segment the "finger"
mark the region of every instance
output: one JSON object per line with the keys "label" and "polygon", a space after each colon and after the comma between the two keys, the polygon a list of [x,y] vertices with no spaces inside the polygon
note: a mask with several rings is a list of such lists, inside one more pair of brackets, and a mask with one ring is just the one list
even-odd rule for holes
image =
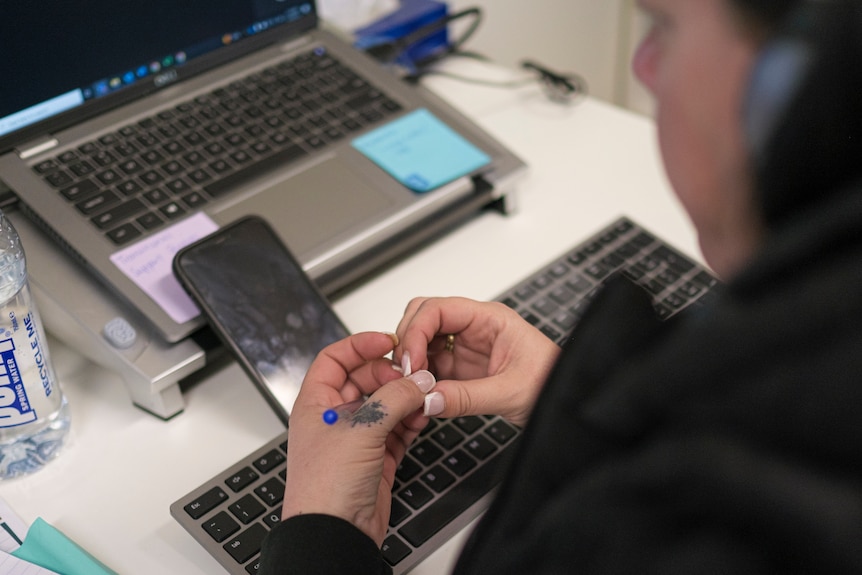
{"label": "finger", "polygon": [[412,321],[420,307],[429,298],[421,297],[415,297],[410,300],[404,311],[396,329],[396,333],[399,338],[406,331],[408,326]]}
{"label": "finger", "polygon": [[361,406],[354,412],[343,417],[338,422],[351,427],[363,429],[372,428],[383,440],[399,425],[408,420],[423,406],[425,394],[429,392],[436,384],[436,380],[430,372],[422,370],[414,373],[409,376],[392,380],[383,385],[367,398]]}
{"label": "finger", "polygon": [[[404,376],[400,367],[393,363],[391,359],[387,357],[369,361],[350,373],[348,377],[349,380],[343,391],[346,391],[351,385],[358,394],[367,396],[376,391],[379,387],[392,380],[400,378]],[[345,399],[353,399],[345,394]]]}
{"label": "finger", "polygon": [[425,416],[448,418],[472,415],[500,415],[513,422],[520,424],[526,421],[528,414],[523,411],[533,404],[535,399],[534,395],[539,390],[529,386],[509,386],[499,377],[489,377],[470,380],[439,380],[433,393],[428,395],[423,406]]}
{"label": "finger", "polygon": [[399,361],[405,351],[409,352],[411,361],[415,367],[423,368],[428,366],[427,355],[428,347],[437,335],[458,333],[467,328],[473,320],[476,302],[465,298],[426,298],[411,301],[407,313],[400,323],[396,331],[399,340],[395,355]]}
{"label": "finger", "polygon": [[332,344],[322,350],[310,367],[306,375],[306,380],[322,383],[336,390],[340,390],[348,379],[349,375],[357,370],[367,363],[381,358],[392,350],[397,342],[396,335],[377,332],[365,332],[349,336]]}

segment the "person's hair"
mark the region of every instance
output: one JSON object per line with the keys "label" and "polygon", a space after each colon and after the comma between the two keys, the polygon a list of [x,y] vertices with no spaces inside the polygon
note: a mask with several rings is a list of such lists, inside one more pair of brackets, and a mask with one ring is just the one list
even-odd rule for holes
{"label": "person's hair", "polygon": [[743,33],[759,42],[768,38],[779,26],[793,7],[801,0],[729,0],[729,3]]}

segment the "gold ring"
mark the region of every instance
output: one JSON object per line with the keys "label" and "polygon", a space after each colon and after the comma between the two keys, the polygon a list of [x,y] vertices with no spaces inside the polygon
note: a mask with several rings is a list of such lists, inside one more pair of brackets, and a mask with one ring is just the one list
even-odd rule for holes
{"label": "gold ring", "polygon": [[446,337],[445,348],[444,346],[445,351],[450,352],[450,353],[454,352],[455,338],[455,334],[448,334]]}

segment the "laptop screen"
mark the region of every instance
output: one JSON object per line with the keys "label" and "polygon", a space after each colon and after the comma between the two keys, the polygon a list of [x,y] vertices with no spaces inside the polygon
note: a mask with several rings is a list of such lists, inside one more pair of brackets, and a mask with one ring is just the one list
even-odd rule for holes
{"label": "laptop screen", "polygon": [[293,28],[297,23],[316,20],[314,1],[308,0],[77,0],[70,2],[29,0],[21,2],[5,2],[0,11],[0,76],[5,81],[0,94],[0,139],[74,110],[117,99],[125,101],[138,94],[156,89],[221,61],[220,53],[240,53],[259,45],[261,36],[272,38],[278,29]]}

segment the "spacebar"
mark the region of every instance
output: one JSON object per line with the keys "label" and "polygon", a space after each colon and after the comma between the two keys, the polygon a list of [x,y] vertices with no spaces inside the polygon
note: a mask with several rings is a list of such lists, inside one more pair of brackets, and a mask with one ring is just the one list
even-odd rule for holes
{"label": "spacebar", "polygon": [[217,197],[227,192],[233,191],[239,186],[284,164],[300,157],[308,153],[296,144],[282,150],[204,187],[204,190],[212,196]]}
{"label": "spacebar", "polygon": [[475,471],[397,531],[413,546],[419,546],[448,524],[502,481],[517,442],[512,442],[504,450]]}

